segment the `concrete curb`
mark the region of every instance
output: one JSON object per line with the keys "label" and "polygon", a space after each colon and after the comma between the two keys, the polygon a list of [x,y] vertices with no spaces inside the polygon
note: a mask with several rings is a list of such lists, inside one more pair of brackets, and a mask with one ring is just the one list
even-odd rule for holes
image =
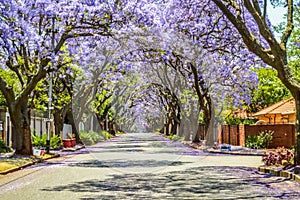
{"label": "concrete curb", "polygon": [[28,163],[17,167],[11,168],[7,170],[0,172],[0,175],[6,175],[6,174],[14,172],[22,169],[33,165],[39,163],[41,163],[46,160],[59,157],[61,156],[58,154],[56,154],[48,158],[42,159],[43,158],[38,158],[32,162],[30,162]]}
{"label": "concrete curb", "polygon": [[278,169],[274,169],[267,167],[258,167],[258,171],[261,172],[268,174],[271,174],[279,177],[283,177],[291,179],[295,181],[300,184],[300,175],[295,174],[291,172],[285,171]]}
{"label": "concrete curb", "polygon": [[190,146],[192,148],[200,150],[203,150],[203,152],[210,153],[225,154],[236,155],[253,156],[262,156],[266,154],[263,152],[249,152],[233,151],[224,151],[211,149],[211,147],[202,148],[197,145],[196,145],[192,143],[188,144],[190,143],[183,143],[186,145]]}
{"label": "concrete curb", "polygon": [[83,146],[79,146],[75,148],[69,147],[71,148],[64,148],[60,151],[64,152],[71,151],[69,152],[74,152],[81,149],[85,148],[84,144]]}
{"label": "concrete curb", "polygon": [[[234,151],[236,150],[230,151],[224,151],[212,149],[212,147],[206,147],[198,145],[196,144],[198,143],[192,143],[184,141],[178,141],[176,142],[180,142],[185,145],[198,150],[201,150],[206,153],[224,154],[234,155],[247,156],[264,156],[265,154],[265,152],[248,152]],[[175,142],[175,140],[172,140],[167,137],[164,135],[158,134],[160,135],[164,138]]]}
{"label": "concrete curb", "polygon": [[265,154],[266,153],[247,152],[231,151],[225,151],[213,150],[208,149],[204,150],[204,152],[213,153],[224,154],[237,155],[252,156],[264,156]]}

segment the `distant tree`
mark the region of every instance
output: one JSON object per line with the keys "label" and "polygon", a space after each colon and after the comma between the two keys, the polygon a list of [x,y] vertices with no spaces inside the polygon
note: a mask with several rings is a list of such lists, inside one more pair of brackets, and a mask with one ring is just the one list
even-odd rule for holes
{"label": "distant tree", "polygon": [[251,113],[256,112],[275,103],[287,98],[291,96],[290,92],[289,91],[283,84],[277,76],[277,72],[274,69],[270,68],[263,68],[255,70],[258,76],[259,82],[257,88],[253,90],[252,94],[251,103],[248,105],[246,105],[246,110]]}

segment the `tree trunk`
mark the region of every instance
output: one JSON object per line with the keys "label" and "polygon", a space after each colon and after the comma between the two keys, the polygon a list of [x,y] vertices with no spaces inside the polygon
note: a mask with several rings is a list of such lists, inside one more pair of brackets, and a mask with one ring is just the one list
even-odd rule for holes
{"label": "tree trunk", "polygon": [[178,135],[181,137],[184,136],[185,132],[185,120],[181,120],[181,125],[180,123]]}
{"label": "tree trunk", "polygon": [[200,141],[201,135],[201,131],[199,131],[200,127],[200,124],[198,124],[198,126],[196,134],[194,138],[193,137],[193,142],[196,143],[198,143]]}
{"label": "tree trunk", "polygon": [[170,136],[170,131],[171,119],[168,119],[166,126],[166,136]]}
{"label": "tree trunk", "polygon": [[213,146],[214,144],[214,121],[215,123],[214,117],[215,119],[214,114],[215,114],[214,111],[214,106],[212,103],[210,107],[211,108],[210,111],[210,119],[208,123],[208,125],[206,129],[205,139],[206,141],[206,145],[209,146]]}
{"label": "tree trunk", "polygon": [[285,85],[291,92],[295,100],[295,104],[296,108],[295,112],[296,116],[295,131],[295,137],[294,135],[295,141],[295,149],[294,164],[300,166],[300,88],[294,86],[286,80],[284,76],[280,74],[278,76]]}
{"label": "tree trunk", "polygon": [[204,137],[203,137],[205,133],[205,127],[207,127],[203,124],[198,124],[198,126],[195,137],[193,138],[193,142],[198,142],[201,140],[199,139],[204,139]]}
{"label": "tree trunk", "polygon": [[295,140],[295,153],[294,162],[297,166],[298,165],[300,164],[300,91],[295,94],[297,95],[294,95],[296,107],[296,123]]}
{"label": "tree trunk", "polygon": [[63,130],[64,120],[63,116],[61,116],[61,110],[56,110],[54,114],[54,119],[55,129],[55,133],[56,135],[60,135],[61,134]]}
{"label": "tree trunk", "polygon": [[[205,124],[204,134],[205,138],[207,147],[208,146],[212,146],[214,143],[214,106],[211,102],[210,105],[208,105],[206,109],[201,108],[205,111],[205,120],[204,118]],[[193,140],[193,142],[198,142],[200,141],[201,133],[202,132],[198,131],[197,132]]]}
{"label": "tree trunk", "polygon": [[77,125],[75,124],[80,122],[75,122],[73,115],[72,109],[70,109],[66,112],[66,116],[68,120],[72,127],[72,131],[74,135],[75,133],[76,143],[81,144],[83,144],[80,138],[78,129],[79,127],[79,125],[75,126]]}
{"label": "tree trunk", "polygon": [[[205,125],[204,123],[205,127],[204,132],[205,139],[208,139],[207,136],[209,133],[210,128],[211,124],[212,113],[211,109],[211,105],[207,106],[204,110],[203,108],[201,109],[205,111],[204,112],[205,117],[204,119]],[[200,141],[201,134],[202,133],[198,131],[198,127],[197,126],[197,131],[195,136],[193,140],[193,142],[197,142],[196,143]]]}
{"label": "tree trunk", "polygon": [[27,107],[27,100],[25,100],[22,104],[22,105],[14,103],[11,103],[9,107],[10,115],[13,126],[13,133],[16,137],[16,154],[21,155],[32,155],[32,144],[31,140],[30,119],[30,113]]}
{"label": "tree trunk", "polygon": [[175,120],[172,120],[171,127],[171,135],[176,135],[177,133],[177,124]]}

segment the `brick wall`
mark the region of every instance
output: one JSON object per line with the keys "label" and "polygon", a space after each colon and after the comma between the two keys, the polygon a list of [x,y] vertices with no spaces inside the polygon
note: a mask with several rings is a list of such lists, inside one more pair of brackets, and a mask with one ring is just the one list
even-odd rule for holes
{"label": "brick wall", "polygon": [[251,136],[258,135],[260,131],[270,130],[274,131],[273,136],[272,142],[270,144],[269,148],[284,147],[288,148],[292,147],[295,143],[295,125],[293,124],[277,124],[273,125],[222,125],[222,128],[219,129],[218,137],[219,143],[229,144],[243,146],[245,145],[245,140],[248,136],[253,135]]}

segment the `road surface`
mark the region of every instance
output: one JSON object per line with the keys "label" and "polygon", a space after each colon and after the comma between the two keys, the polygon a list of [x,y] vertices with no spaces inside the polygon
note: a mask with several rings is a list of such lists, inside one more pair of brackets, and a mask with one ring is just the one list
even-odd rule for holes
{"label": "road surface", "polygon": [[202,199],[300,199],[300,185],[287,179],[259,173],[256,169],[261,164],[261,158],[256,156],[236,156],[204,153],[186,146],[178,142],[170,141],[159,135],[147,133],[133,133],[120,136],[109,141],[101,142],[96,145],[80,150],[74,154],[70,154],[0,177],[0,200],[42,200],[97,199]]}

